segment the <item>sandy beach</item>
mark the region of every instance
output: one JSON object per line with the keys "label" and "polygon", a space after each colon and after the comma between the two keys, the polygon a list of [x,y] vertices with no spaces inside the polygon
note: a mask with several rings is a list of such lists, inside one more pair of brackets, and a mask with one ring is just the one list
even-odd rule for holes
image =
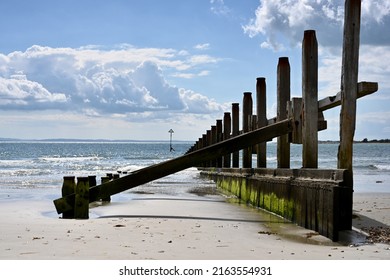
{"label": "sandy beach", "polygon": [[141,195],[136,199],[112,203],[90,208],[90,219],[86,220],[60,219],[55,210],[51,200],[39,201],[19,201],[1,202],[0,207],[0,220],[2,227],[0,238],[0,259],[7,260],[31,259],[48,260],[88,259],[93,260],[109,259],[191,260],[267,259],[274,260],[298,259],[336,260],[340,259],[355,260],[390,259],[390,245],[388,241],[370,241],[367,235],[369,228],[390,227],[390,193],[357,193],[354,197],[354,217],[353,224],[354,230],[343,233],[341,241],[336,243],[313,232],[297,226],[272,214],[233,202],[227,202],[223,196],[215,195],[193,199],[151,195]]}

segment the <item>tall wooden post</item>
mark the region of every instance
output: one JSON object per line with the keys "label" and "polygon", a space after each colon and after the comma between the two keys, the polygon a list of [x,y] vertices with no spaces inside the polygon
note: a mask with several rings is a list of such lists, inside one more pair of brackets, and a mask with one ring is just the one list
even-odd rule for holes
{"label": "tall wooden post", "polygon": [[[256,104],[258,123],[258,129],[267,125],[266,106],[266,79],[263,77],[259,77],[258,79],[257,77],[256,88]],[[266,142],[262,142],[264,143],[259,143],[257,146],[257,167],[266,167],[266,155],[267,151],[266,146],[267,148]]]}
{"label": "tall wooden post", "polygon": [[[216,143],[221,142],[223,140],[222,137],[223,126],[222,121],[221,119],[217,120],[216,121],[216,137],[217,135]],[[218,157],[216,161],[216,167],[222,167],[223,158],[222,157]]]}
{"label": "tall wooden post", "polygon": [[[252,93],[250,92],[244,92],[243,103],[243,118],[242,122],[243,126],[243,132],[245,133],[250,131],[250,117],[253,113],[253,108]],[[251,168],[252,166],[252,149],[253,148],[249,147],[243,150],[243,168]]]}
{"label": "tall wooden post", "polygon": [[345,7],[344,33],[343,44],[342,62],[341,85],[341,89],[342,97],[341,102],[340,125],[340,143],[338,153],[338,168],[348,170],[348,177],[347,179],[348,185],[353,186],[353,173],[352,169],[353,145],[353,139],[355,131],[356,121],[356,107],[358,72],[359,56],[360,26],[361,4],[361,0],[345,0]]}
{"label": "tall wooden post", "polygon": [[[280,57],[277,68],[277,121],[281,121],[287,119],[287,103],[290,99],[290,66],[289,62],[288,57]],[[278,168],[290,168],[290,152],[289,135],[282,135],[277,138],[277,162]]]}
{"label": "tall wooden post", "polygon": [[303,102],[302,139],[302,162],[303,168],[318,168],[318,45],[315,32],[314,30],[305,30],[302,46],[302,86]]}
{"label": "tall wooden post", "polygon": [[[207,130],[206,134],[207,136],[207,146],[213,145],[212,144],[212,139],[211,130]],[[206,166],[208,167],[212,167],[212,162],[211,160],[207,162],[206,161]]]}
{"label": "tall wooden post", "polygon": [[350,186],[350,191],[342,194],[340,198],[342,207],[339,212],[339,221],[341,229],[352,229],[353,189],[353,141],[356,123],[356,102],[358,89],[357,85],[358,77],[359,51],[360,35],[360,26],[361,4],[361,0],[345,0],[345,7],[344,34],[343,43],[341,85],[341,96],[340,131],[340,142],[338,152],[338,168],[348,170],[345,179],[346,186]]}
{"label": "tall wooden post", "polygon": [[78,219],[88,219],[89,217],[89,178],[87,177],[78,177],[77,180],[76,188],[75,193],[75,218]]}
{"label": "tall wooden post", "polygon": [[[101,184],[107,183],[111,180],[110,179],[109,177],[101,177]],[[105,197],[103,197],[102,200],[103,203],[107,203],[111,201],[111,197],[109,196]]]}
{"label": "tall wooden post", "polygon": [[[223,125],[223,140],[226,140],[230,138],[231,130],[231,115],[229,112],[225,112],[224,114]],[[223,157],[223,167],[225,167],[229,168],[231,165],[231,154],[228,154]]]}
{"label": "tall wooden post", "polygon": [[[217,129],[216,125],[212,125],[211,128],[211,144],[216,144],[217,142]],[[211,167],[216,167],[217,165],[217,159],[213,159],[211,162]]]}
{"label": "tall wooden post", "polygon": [[[239,135],[239,103],[233,103],[232,106],[232,135],[233,137]],[[237,168],[239,167],[239,151],[234,151],[233,154],[232,167]]]}
{"label": "tall wooden post", "polygon": [[[75,192],[76,185],[75,180],[75,176],[64,176],[63,178],[62,193],[62,197],[66,197],[66,196],[71,194]],[[74,209],[71,209],[71,210],[63,212],[62,217],[64,219],[73,219],[74,217]],[[72,204],[72,202],[69,203]]]}

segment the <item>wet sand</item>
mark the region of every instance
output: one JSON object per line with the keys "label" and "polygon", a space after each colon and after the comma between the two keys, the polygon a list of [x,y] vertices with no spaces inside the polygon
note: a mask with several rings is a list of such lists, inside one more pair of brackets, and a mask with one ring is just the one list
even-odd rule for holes
{"label": "wet sand", "polygon": [[137,194],[137,199],[115,202],[106,205],[90,208],[90,220],[67,220],[58,218],[51,200],[39,201],[23,201],[1,202],[0,207],[0,222],[2,228],[0,238],[0,259],[16,260],[23,259],[55,260],[72,259],[89,259],[93,260],[106,259],[119,260],[123,259],[184,260],[211,260],[258,259],[281,260],[288,259],[309,260],[336,260],[340,259],[355,260],[390,259],[390,245],[385,243],[370,243],[364,230],[370,227],[390,227],[390,193],[382,194],[354,194],[354,210],[353,231],[343,232],[341,241],[336,243],[312,231],[297,226],[270,213],[233,202],[227,202],[225,197],[218,195],[208,195],[191,198],[146,194]]}

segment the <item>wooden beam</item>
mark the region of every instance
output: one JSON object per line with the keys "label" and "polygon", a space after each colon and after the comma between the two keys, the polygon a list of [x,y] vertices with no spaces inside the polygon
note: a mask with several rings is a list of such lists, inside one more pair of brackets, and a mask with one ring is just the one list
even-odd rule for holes
{"label": "wooden beam", "polygon": [[[338,92],[336,95],[327,97],[318,101],[318,107],[319,111],[324,111],[341,105],[341,92]],[[378,91],[378,83],[374,82],[359,82],[357,85],[357,98],[360,98]]]}
{"label": "wooden beam", "polygon": [[[101,198],[107,197],[127,190],[185,169],[233,152],[258,143],[266,141],[271,138],[287,134],[292,131],[292,126],[290,118],[286,120],[236,136],[224,141],[217,143],[196,151],[189,153],[177,158],[147,167],[133,172],[116,180],[90,188],[89,191],[89,201],[93,202]],[[73,205],[69,205],[68,201],[74,201],[74,193],[70,195],[54,200],[54,203],[58,214],[73,208]]]}

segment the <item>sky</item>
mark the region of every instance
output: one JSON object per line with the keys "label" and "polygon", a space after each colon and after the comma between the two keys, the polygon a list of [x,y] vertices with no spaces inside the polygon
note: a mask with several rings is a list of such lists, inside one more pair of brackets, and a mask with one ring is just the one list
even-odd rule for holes
{"label": "sky", "polygon": [[[231,108],[231,103],[242,102],[243,92],[252,92],[255,103],[256,77],[265,77],[267,85],[267,114],[269,118],[276,116],[276,71],[279,57],[288,57],[291,69],[291,97],[301,97],[302,86],[301,47],[304,30],[315,29],[319,48],[319,98],[335,95],[340,89],[344,0],[244,0],[109,0],[0,0],[0,138],[42,139],[57,138],[137,140],[169,140],[169,129],[174,129],[173,140],[195,141]],[[379,82],[379,90],[374,94],[358,100],[355,140],[390,138],[390,0],[362,0],[362,7],[359,68],[359,81]],[[329,128],[319,133],[320,140],[338,140],[340,107],[324,112]]]}

